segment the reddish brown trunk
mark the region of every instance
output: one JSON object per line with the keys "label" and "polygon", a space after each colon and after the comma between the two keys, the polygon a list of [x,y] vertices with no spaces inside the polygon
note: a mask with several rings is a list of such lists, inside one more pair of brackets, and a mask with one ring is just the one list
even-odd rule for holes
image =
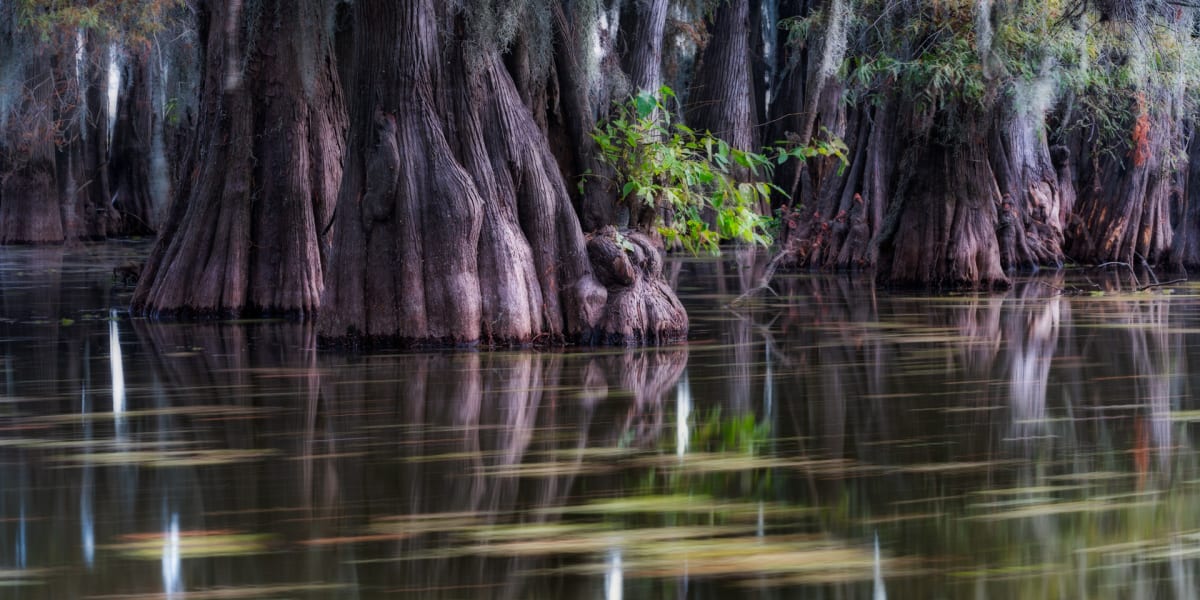
{"label": "reddish brown trunk", "polygon": [[344,114],[326,15],[328,4],[320,0],[291,3],[273,0],[242,16],[238,3],[213,2],[207,5],[209,19],[202,105],[196,141],[172,215],[151,256],[134,297],[134,311],[159,316],[223,316],[251,313],[310,315],[316,310],[321,293],[323,264],[321,235],[331,217],[331,200],[340,177],[343,148]]}
{"label": "reddish brown trunk", "polygon": [[1003,271],[995,229],[1000,193],[986,155],[986,146],[977,134],[971,135],[963,143],[950,148],[929,140],[911,164],[901,164],[901,169],[915,169],[910,180],[897,188],[897,197],[889,207],[889,219],[895,219],[894,233],[884,232],[880,239],[879,280],[889,284],[942,287],[1006,285],[1008,281]]}
{"label": "reddish brown trunk", "polygon": [[[424,0],[398,4],[387,0],[364,0],[356,3],[356,84],[352,95],[350,149],[340,193],[332,259],[318,328],[323,337],[334,342],[412,344],[518,343],[604,340],[629,343],[678,339],[687,329],[682,310],[667,317],[641,309],[634,322],[611,323],[606,316],[622,312],[591,270],[581,230],[548,143],[498,56],[460,39],[463,16],[439,2]],[[658,302],[643,296],[642,303]]]}
{"label": "reddish brown trunk", "polygon": [[1068,256],[1081,263],[1125,262],[1135,266],[1145,260],[1153,264],[1165,259],[1172,242],[1173,230],[1170,217],[1170,208],[1176,180],[1181,179],[1178,166],[1171,166],[1171,155],[1181,138],[1180,124],[1169,107],[1156,107],[1139,103],[1127,150],[1124,154],[1101,153],[1098,148],[1088,148],[1089,154],[1081,156],[1080,182],[1074,215],[1068,229]]}
{"label": "reddish brown trunk", "polygon": [[1180,199],[1182,213],[1175,230],[1173,238],[1174,242],[1169,255],[1169,262],[1173,268],[1192,269],[1200,267],[1200,137],[1195,130],[1196,126],[1193,122],[1191,137],[1188,147],[1189,158],[1187,175]]}

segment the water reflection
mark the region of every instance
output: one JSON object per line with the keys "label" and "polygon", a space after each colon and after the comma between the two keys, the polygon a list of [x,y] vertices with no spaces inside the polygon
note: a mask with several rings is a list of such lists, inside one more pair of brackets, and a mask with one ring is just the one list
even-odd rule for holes
{"label": "water reflection", "polygon": [[778,285],[779,298],[730,312],[728,301],[757,281],[761,260],[747,253],[727,263],[679,260],[672,265],[697,330],[688,347],[648,350],[347,355],[317,353],[311,327],[289,323],[157,324],[113,314],[128,296],[102,268],[145,250],[136,246],[88,246],[73,250],[0,249],[0,353],[7,377],[0,409],[0,586],[20,598],[111,597],[484,598],[848,598],[973,597],[1195,598],[1200,574],[1200,465],[1191,434],[1200,412],[1192,397],[1200,318],[1195,287],[1131,294],[1124,280],[1100,280],[1097,294],[1063,295],[1086,284],[1061,276],[1020,283],[1003,294],[926,297],[878,292],[869,279],[800,277]]}

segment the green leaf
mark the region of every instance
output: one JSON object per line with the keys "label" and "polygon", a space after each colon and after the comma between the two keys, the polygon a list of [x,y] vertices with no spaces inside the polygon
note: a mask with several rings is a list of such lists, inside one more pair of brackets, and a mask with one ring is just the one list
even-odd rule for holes
{"label": "green leaf", "polygon": [[655,112],[658,106],[658,101],[652,94],[646,93],[642,93],[637,96],[635,100],[636,112],[639,119],[645,119]]}

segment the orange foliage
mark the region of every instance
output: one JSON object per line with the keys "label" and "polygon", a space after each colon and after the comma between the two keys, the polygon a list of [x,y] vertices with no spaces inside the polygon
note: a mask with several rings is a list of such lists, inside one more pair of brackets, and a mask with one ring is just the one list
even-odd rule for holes
{"label": "orange foliage", "polygon": [[1143,166],[1150,153],[1149,144],[1150,122],[1148,111],[1146,107],[1144,94],[1139,93],[1137,97],[1137,115],[1132,134],[1132,147],[1130,153],[1134,166]]}

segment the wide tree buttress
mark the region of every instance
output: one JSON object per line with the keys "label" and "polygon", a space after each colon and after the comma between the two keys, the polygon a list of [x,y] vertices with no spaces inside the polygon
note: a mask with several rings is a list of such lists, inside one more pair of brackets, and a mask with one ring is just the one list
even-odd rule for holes
{"label": "wide tree buttress", "polygon": [[[325,340],[342,343],[437,344],[571,342],[640,343],[674,341],[685,335],[687,320],[681,305],[660,277],[661,257],[640,238],[623,238],[610,230],[587,244],[549,145],[494,45],[470,40],[464,9],[439,0],[360,0],[355,2],[353,82],[348,85],[351,121],[349,149],[334,222],[334,240],[318,328]],[[589,250],[602,269],[598,271],[589,259]]]}
{"label": "wide tree buttress", "polygon": [[154,316],[230,316],[248,313],[307,315],[316,311],[323,285],[323,238],[332,217],[333,201],[341,175],[346,118],[331,37],[333,3],[326,0],[266,0],[244,4],[237,0],[204,2],[200,17],[205,47],[202,97],[196,137],[184,167],[166,225],[148,261],[133,300],[133,311]]}

